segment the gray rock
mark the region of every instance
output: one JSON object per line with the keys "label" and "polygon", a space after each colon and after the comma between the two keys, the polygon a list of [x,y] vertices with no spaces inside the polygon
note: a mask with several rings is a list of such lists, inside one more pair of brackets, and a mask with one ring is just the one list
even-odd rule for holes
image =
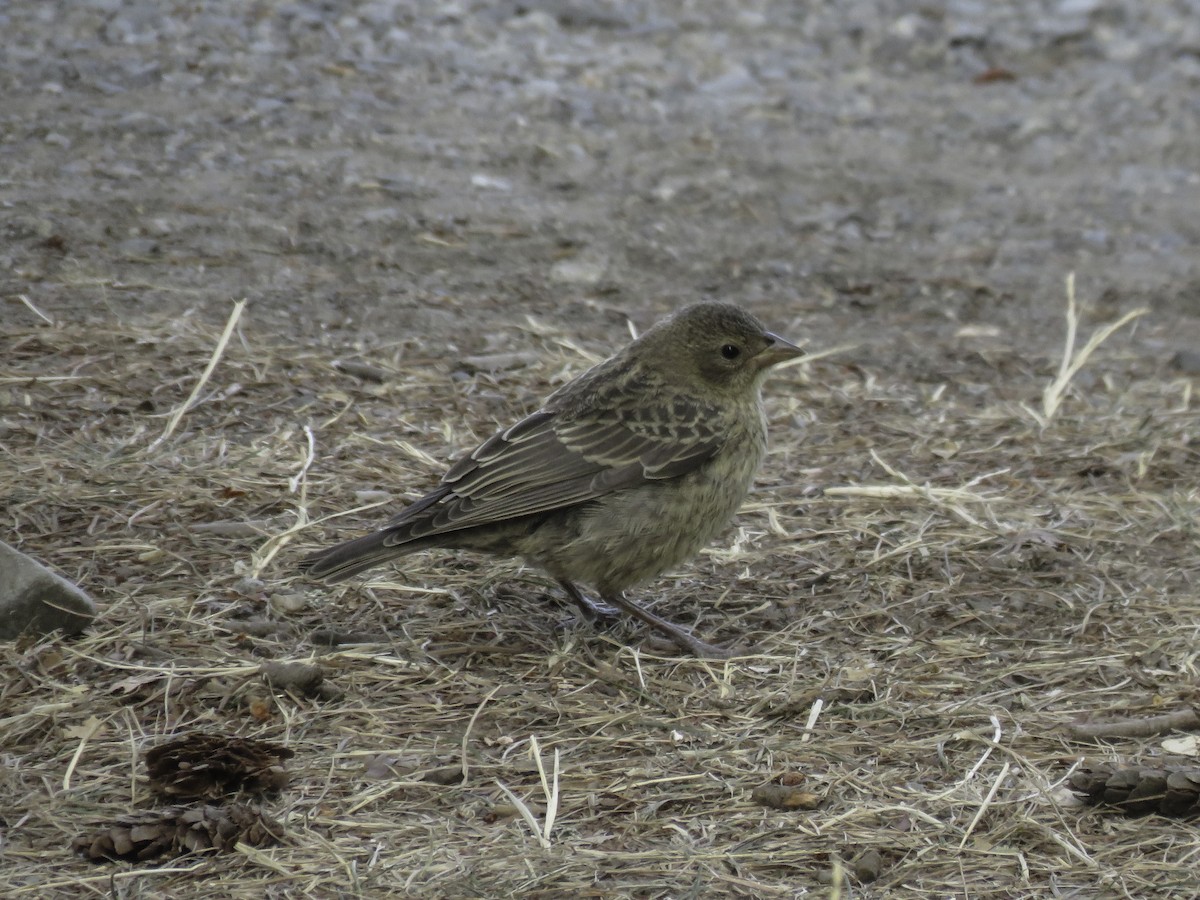
{"label": "gray rock", "polygon": [[58,629],[70,634],[78,633],[88,626],[96,616],[95,604],[82,590],[25,554],[0,541],[0,640],[11,640],[26,632],[42,634]]}
{"label": "gray rock", "polygon": [[1200,351],[1189,349],[1181,349],[1175,353],[1170,362],[1172,367],[1181,372],[1192,375],[1200,374]]}

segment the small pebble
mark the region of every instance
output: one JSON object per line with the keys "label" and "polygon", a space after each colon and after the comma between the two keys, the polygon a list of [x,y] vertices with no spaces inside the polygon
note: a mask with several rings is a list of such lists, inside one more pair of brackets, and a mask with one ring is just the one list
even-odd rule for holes
{"label": "small pebble", "polygon": [[1191,349],[1186,349],[1177,351],[1172,358],[1170,362],[1171,367],[1185,374],[1193,375],[1200,374],[1200,351]]}

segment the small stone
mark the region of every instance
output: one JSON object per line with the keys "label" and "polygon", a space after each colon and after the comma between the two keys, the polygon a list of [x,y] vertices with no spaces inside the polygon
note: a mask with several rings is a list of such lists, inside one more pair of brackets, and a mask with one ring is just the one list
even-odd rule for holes
{"label": "small stone", "polygon": [[260,670],[261,675],[270,687],[282,691],[291,691],[301,696],[313,696],[319,694],[325,675],[319,666],[300,662],[270,661],[263,664]]}
{"label": "small stone", "polygon": [[424,774],[423,780],[430,783],[446,786],[461,782],[462,778],[462,769],[460,765],[452,765],[435,768],[429,771]]}
{"label": "small stone", "polygon": [[565,259],[561,260],[552,266],[549,274],[552,279],[560,282],[576,284],[591,285],[599,283],[604,277],[609,267],[608,260],[602,257],[585,255]]}
{"label": "small stone", "polygon": [[289,614],[296,613],[304,609],[307,604],[307,595],[301,591],[285,591],[273,595],[270,602],[273,608],[279,612]]}
{"label": "small stone", "polygon": [[474,187],[487,190],[493,190],[503,192],[510,192],[512,189],[512,183],[506,179],[481,173],[477,173],[471,176],[471,183]]}
{"label": "small stone", "polygon": [[882,872],[883,864],[883,859],[880,853],[874,849],[868,849],[855,859],[852,866],[856,878],[863,883],[870,883],[878,880]]}
{"label": "small stone", "polygon": [[1200,374],[1200,351],[1189,349],[1184,349],[1176,352],[1170,362],[1172,368],[1189,375]]}
{"label": "small stone", "polygon": [[80,588],[50,570],[27,555],[0,541],[0,640],[11,640],[26,632],[42,634],[59,629],[68,634],[78,634],[92,622],[96,614],[95,604]]}

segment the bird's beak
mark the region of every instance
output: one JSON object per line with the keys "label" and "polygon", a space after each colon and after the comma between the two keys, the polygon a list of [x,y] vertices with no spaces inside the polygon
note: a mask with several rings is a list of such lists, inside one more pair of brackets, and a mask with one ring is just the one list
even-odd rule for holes
{"label": "bird's beak", "polygon": [[764,335],[773,342],[756,356],[756,360],[759,369],[765,369],[783,362],[805,356],[805,351],[789,341],[775,334],[769,332]]}

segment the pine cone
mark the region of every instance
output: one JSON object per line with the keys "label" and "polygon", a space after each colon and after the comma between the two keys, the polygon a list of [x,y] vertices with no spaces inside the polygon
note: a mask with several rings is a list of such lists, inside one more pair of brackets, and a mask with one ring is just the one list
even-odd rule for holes
{"label": "pine cone", "polygon": [[1200,815],[1200,768],[1170,765],[1130,767],[1118,768],[1107,763],[1080,767],[1071,775],[1070,785],[1088,805],[1104,805],[1120,809],[1129,815],[1159,813],[1165,816],[1182,818]]}
{"label": "pine cone", "polygon": [[275,792],[287,785],[288,777],[282,762],[294,755],[293,751],[281,745],[248,738],[192,733],[170,740],[145,752],[144,756],[149,774],[151,789],[164,798],[175,799],[216,799],[243,791],[251,793]]}
{"label": "pine cone", "polygon": [[221,852],[232,850],[239,841],[258,848],[279,842],[283,832],[282,825],[257,809],[242,804],[232,803],[224,806],[200,805],[192,807],[175,806],[156,811],[136,812],[119,818],[111,825],[91,835],[81,835],[71,843],[74,850],[89,859],[99,861],[116,859],[142,861],[166,855],[175,856],[211,850]]}

